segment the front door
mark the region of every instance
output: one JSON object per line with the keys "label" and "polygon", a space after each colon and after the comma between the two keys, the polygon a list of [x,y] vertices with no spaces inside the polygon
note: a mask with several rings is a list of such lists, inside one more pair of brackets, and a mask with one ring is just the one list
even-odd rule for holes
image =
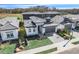
{"label": "front door", "polygon": [[38,33],[41,33],[41,26],[38,26]]}

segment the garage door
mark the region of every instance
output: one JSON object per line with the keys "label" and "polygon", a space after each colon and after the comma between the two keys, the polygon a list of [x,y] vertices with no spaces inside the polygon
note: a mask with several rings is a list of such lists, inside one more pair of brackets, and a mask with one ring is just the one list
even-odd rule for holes
{"label": "garage door", "polygon": [[45,33],[55,32],[55,30],[56,26],[47,26],[49,27],[45,27]]}

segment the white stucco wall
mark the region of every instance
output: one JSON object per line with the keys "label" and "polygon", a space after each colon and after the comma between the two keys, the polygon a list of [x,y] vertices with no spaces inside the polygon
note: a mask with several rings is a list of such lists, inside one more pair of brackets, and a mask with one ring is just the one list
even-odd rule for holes
{"label": "white stucco wall", "polygon": [[[1,31],[1,36],[3,41],[15,39],[19,38],[18,37],[18,29],[14,30],[13,30]],[[14,37],[12,38],[7,38],[7,36],[6,32],[13,32]]]}
{"label": "white stucco wall", "polygon": [[43,26],[42,30],[42,34],[46,33],[45,32],[45,28]]}
{"label": "white stucco wall", "polygon": [[76,26],[76,24],[74,22],[72,25],[73,30]]}
{"label": "white stucco wall", "polygon": [[[35,27],[35,33],[33,30],[34,28],[32,27],[30,28],[25,28],[27,36],[36,35],[38,34],[38,27]],[[31,32],[29,32],[29,29],[31,29]]]}

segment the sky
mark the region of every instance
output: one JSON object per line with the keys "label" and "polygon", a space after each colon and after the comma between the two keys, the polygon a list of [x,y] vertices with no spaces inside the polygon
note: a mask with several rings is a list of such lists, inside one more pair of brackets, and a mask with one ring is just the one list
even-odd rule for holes
{"label": "sky", "polygon": [[49,8],[55,7],[59,9],[68,9],[79,8],[79,4],[0,4],[0,8],[12,8],[10,9],[15,8],[27,8],[35,6],[46,6],[51,7]]}

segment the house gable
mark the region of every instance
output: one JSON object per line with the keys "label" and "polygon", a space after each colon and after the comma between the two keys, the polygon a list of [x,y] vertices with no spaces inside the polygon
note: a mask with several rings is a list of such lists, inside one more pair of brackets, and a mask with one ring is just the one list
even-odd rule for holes
{"label": "house gable", "polygon": [[11,22],[8,22],[6,23],[2,26],[0,27],[0,31],[10,30],[19,29],[17,27],[11,24],[9,23]]}

